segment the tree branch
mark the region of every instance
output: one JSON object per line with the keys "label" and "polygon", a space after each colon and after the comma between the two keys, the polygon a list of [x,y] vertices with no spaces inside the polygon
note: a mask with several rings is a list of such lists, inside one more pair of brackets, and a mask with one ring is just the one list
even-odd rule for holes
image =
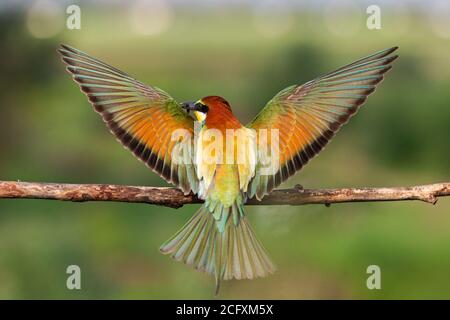
{"label": "tree branch", "polygon": [[[200,203],[204,202],[193,195],[184,195],[180,190],[175,188],[92,184],[70,184],[0,181],[0,199],[43,199],[79,202],[90,201],[108,201],[138,203],[144,203],[178,208],[186,204]],[[281,189],[275,190],[261,201],[254,199],[249,200],[247,204],[252,205],[289,205],[324,204],[328,206],[333,203],[354,202],[385,201],[420,200],[428,203],[435,204],[439,197],[450,196],[450,182],[408,187],[374,188],[351,188],[329,189],[304,189],[299,185],[292,189]]]}

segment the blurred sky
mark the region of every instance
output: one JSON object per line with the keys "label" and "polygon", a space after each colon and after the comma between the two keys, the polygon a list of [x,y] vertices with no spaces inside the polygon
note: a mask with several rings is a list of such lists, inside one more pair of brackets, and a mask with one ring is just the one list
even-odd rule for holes
{"label": "blurred sky", "polygon": [[[323,9],[327,5],[334,2],[340,2],[344,6],[349,6],[353,3],[357,3],[367,5],[375,4],[385,6],[395,6],[400,4],[407,5],[411,7],[422,8],[428,7],[440,2],[445,2],[445,0],[399,0],[395,1],[385,0],[380,0],[376,1],[370,0],[346,0],[342,1],[330,0],[278,0],[277,3],[285,7],[296,8],[309,8],[319,10]],[[217,6],[241,6],[256,7],[263,3],[269,1],[237,0],[165,0],[171,5],[185,7],[190,7],[195,6],[203,8]],[[75,1],[67,0],[60,0],[59,3],[64,4],[81,4],[97,5],[101,6],[106,5],[126,5],[134,1],[124,0],[79,0]],[[36,1],[34,0],[3,0],[0,4],[0,9],[7,9],[15,7],[26,6]]]}
{"label": "blurred sky", "polygon": [[[364,13],[366,7],[374,4],[379,6],[382,10],[382,20],[387,16],[398,15],[399,19],[394,26],[401,31],[405,31],[411,24],[416,15],[426,16],[429,25],[436,35],[445,38],[450,38],[450,1],[442,0],[401,0],[397,1],[381,0],[377,1],[367,0],[344,0],[340,1],[332,0],[305,1],[285,0],[265,0],[261,1],[239,0],[226,1],[222,0],[155,0],[151,1],[141,0],[130,1],[122,0],[73,1],[67,0],[60,1],[44,0],[5,0],[0,3],[0,12],[17,11],[28,11],[29,20],[34,19],[39,22],[31,25],[38,30],[34,33],[38,38],[53,35],[58,31],[56,25],[60,27],[65,7],[72,4],[99,10],[111,10],[123,8],[136,20],[135,32],[140,30],[148,35],[156,34],[164,31],[173,24],[174,10],[185,10],[198,13],[209,14],[222,10],[235,9],[235,14],[239,14],[240,10],[252,11],[256,19],[264,20],[266,25],[259,23],[261,32],[277,34],[279,30],[289,30],[289,25],[292,19],[292,15],[310,12],[314,14],[322,14],[324,21],[338,35],[344,36],[351,34],[352,24],[348,17],[353,14]],[[47,17],[48,21],[44,22],[39,17]],[[39,28],[49,30],[40,33]],[[335,25],[341,20],[341,25]]]}

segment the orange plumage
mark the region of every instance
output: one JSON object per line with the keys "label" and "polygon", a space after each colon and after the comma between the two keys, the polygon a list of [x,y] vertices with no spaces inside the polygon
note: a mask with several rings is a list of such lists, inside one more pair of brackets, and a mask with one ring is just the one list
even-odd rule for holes
{"label": "orange plumage", "polygon": [[[63,45],[60,52],[68,70],[117,139],[165,180],[176,185],[186,194],[192,192],[206,201],[179,232],[161,246],[160,251],[215,276],[217,292],[221,280],[240,279],[250,279],[266,276],[275,271],[275,267],[252,230],[244,213],[244,203],[253,196],[260,200],[277,186],[303,167],[312,157],[319,153],[341,127],[358,109],[381,81],[397,56],[391,55],[397,48],[391,48],[375,53],[301,85],[294,85],[279,92],[254,119],[250,124],[244,127],[233,114],[229,103],[219,96],[208,96],[195,103],[178,103],[164,91],[155,87],[147,86],[123,72],[76,49]],[[190,150],[196,150],[184,156],[182,163],[174,160],[175,149],[179,144],[178,138],[174,139],[173,134],[179,130],[183,132]],[[230,129],[239,133],[230,140],[225,140],[208,155],[209,148],[214,147],[219,136],[224,139]],[[200,131],[197,136],[193,119],[183,109],[191,110],[199,121]],[[271,156],[266,158],[259,147],[268,147]],[[229,152],[234,152],[230,162],[224,160]],[[211,131],[220,135],[208,140]],[[266,131],[270,134],[265,138],[260,133]],[[204,153],[211,161],[205,162]]]}

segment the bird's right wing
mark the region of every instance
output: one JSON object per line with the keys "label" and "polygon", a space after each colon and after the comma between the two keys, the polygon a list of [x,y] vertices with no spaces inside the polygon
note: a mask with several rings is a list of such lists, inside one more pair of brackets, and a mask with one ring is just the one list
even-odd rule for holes
{"label": "bird's right wing", "polygon": [[[118,140],[136,156],[167,181],[174,184],[182,189],[184,193],[198,192],[198,180],[195,170],[192,153],[193,131],[193,119],[183,111],[179,104],[164,91],[155,87],[148,86],[131,77],[127,74],[81,51],[63,44],[59,50],[65,64],[82,91]],[[182,146],[179,142],[184,139],[188,149],[176,148]],[[178,157],[175,162],[174,156]]]}

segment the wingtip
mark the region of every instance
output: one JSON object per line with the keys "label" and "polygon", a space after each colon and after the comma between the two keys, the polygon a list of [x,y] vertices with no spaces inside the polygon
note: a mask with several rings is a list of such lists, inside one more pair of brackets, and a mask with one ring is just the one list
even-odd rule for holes
{"label": "wingtip", "polygon": [[58,47],[57,46],[56,51],[59,53],[63,53],[61,52],[64,48],[64,44],[60,43]]}
{"label": "wingtip", "polygon": [[69,45],[62,43],[60,43],[59,48],[57,50],[61,53],[71,53],[75,54],[79,53],[79,50]]}
{"label": "wingtip", "polygon": [[394,52],[399,49],[399,46],[393,46],[395,47],[390,47],[392,48],[388,49],[389,54],[393,53]]}
{"label": "wingtip", "polygon": [[60,43],[60,48],[67,50],[71,51],[69,50],[73,49],[72,47],[66,44],[62,43]]}
{"label": "wingtip", "polygon": [[393,46],[395,47],[392,47],[385,49],[380,52],[381,53],[381,57],[386,57],[390,55],[394,52],[400,47],[396,46]]}
{"label": "wingtip", "polygon": [[393,56],[389,56],[389,57],[386,64],[390,64],[394,61],[400,56],[398,55],[391,55]]}
{"label": "wingtip", "polygon": [[390,58],[386,61],[385,66],[389,68],[386,71],[386,72],[392,68],[392,65],[394,61],[398,59],[399,55],[393,55],[388,57]]}
{"label": "wingtip", "polygon": [[63,57],[67,55],[67,52],[71,52],[72,51],[70,46],[66,45],[67,44],[60,43],[59,47],[56,50],[57,52],[63,56]]}
{"label": "wingtip", "polygon": [[66,44],[60,43],[57,49],[57,51],[66,50],[67,46]]}

